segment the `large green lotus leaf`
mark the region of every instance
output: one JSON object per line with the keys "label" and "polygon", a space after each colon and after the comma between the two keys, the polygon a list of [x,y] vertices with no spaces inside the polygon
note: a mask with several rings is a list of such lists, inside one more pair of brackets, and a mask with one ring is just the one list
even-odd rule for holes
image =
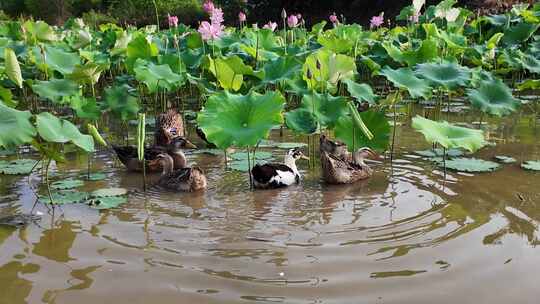
{"label": "large green lotus leaf", "polygon": [[455,158],[444,162],[440,162],[437,164],[441,167],[446,166],[446,168],[453,170],[464,172],[480,173],[481,172],[491,172],[501,167],[498,163],[474,158]]}
{"label": "large green lotus leaf", "polygon": [[17,101],[13,99],[13,95],[10,89],[5,88],[1,86],[0,87],[0,101],[5,102],[3,103],[9,107],[14,108],[16,107],[18,103]]}
{"label": "large green lotus leaf", "polygon": [[521,164],[521,167],[527,170],[538,171],[540,171],[540,161],[528,161]]}
{"label": "large green lotus leaf", "polygon": [[427,80],[434,85],[448,89],[454,89],[458,87],[466,85],[470,78],[470,73],[468,69],[455,63],[451,62],[444,62],[440,63],[427,63],[418,65],[416,72],[418,76]]}
{"label": "large green lotus leaf", "polygon": [[540,79],[529,79],[517,85],[517,88],[520,90],[525,90],[530,89],[535,90],[540,89]]}
{"label": "large green lotus leaf", "polygon": [[107,69],[107,65],[102,65],[89,62],[85,63],[87,64],[81,65],[76,65],[73,70],[73,72],[66,77],[77,82],[81,84],[88,84],[92,85],[98,82],[102,72]]}
{"label": "large green lotus leaf", "polygon": [[339,81],[347,79],[352,79],[356,71],[356,65],[353,58],[345,55],[332,53],[331,51],[325,49],[321,49],[307,57],[303,67],[303,78],[311,89],[322,90],[335,87]]}
{"label": "large green lotus leaf", "polygon": [[159,64],[164,64],[169,65],[170,68],[173,73],[178,74],[182,76],[185,75],[186,71],[186,66],[181,57],[177,54],[165,54],[158,57]]}
{"label": "large green lotus leaf", "polygon": [[301,108],[311,112],[318,122],[321,128],[327,128],[332,129],[340,117],[347,115],[348,111],[347,100],[342,96],[335,97],[328,94],[321,94],[313,92],[313,93],[306,95],[302,98]]}
{"label": "large green lotus leaf", "polygon": [[87,98],[79,95],[74,97],[70,101],[70,105],[71,107],[79,118],[91,120],[91,121],[98,120],[102,115],[101,109],[98,106],[95,98]]}
{"label": "large green lotus leaf", "polygon": [[64,180],[56,181],[51,184],[51,188],[59,190],[70,189],[80,187],[84,185],[84,183],[82,180],[72,179],[66,179]]}
{"label": "large green lotus leaf", "polygon": [[319,128],[319,124],[316,116],[312,114],[312,111],[302,108],[300,108],[295,110],[287,112],[285,115],[286,124],[288,128],[296,132],[304,134],[314,134]]}
{"label": "large green lotus leaf", "polygon": [[208,62],[208,66],[207,68],[218,80],[221,87],[226,90],[238,91],[241,87],[243,83],[243,73],[236,73],[235,68],[229,64],[226,60],[221,58],[213,59],[209,56],[207,58]]}
{"label": "large green lotus leaf", "polygon": [[0,161],[0,174],[13,175],[26,175],[30,173],[34,169],[38,169],[41,167],[36,164],[40,160],[26,159],[18,159],[10,161]]}
{"label": "large green lotus leaf", "polygon": [[76,65],[80,64],[81,62],[80,56],[76,53],[66,51],[60,48],[51,46],[45,46],[45,65],[43,65],[43,56],[39,47],[34,47],[34,56],[41,70],[50,69],[57,71],[64,75],[72,73]]}
{"label": "large green lotus leaf", "polygon": [[44,42],[49,42],[56,41],[58,38],[55,33],[52,27],[46,23],[42,21],[38,21],[34,22],[35,21],[28,20],[23,24],[23,28],[29,33],[31,37],[30,41],[33,42],[36,40]]}
{"label": "large green lotus leaf", "polygon": [[510,45],[514,45],[519,44],[527,40],[537,31],[540,26],[540,24],[535,24],[524,22],[519,22],[519,23],[506,29],[503,36],[502,40],[505,44]]}
{"label": "large green lotus leaf", "polygon": [[362,41],[370,32],[362,32],[362,28],[358,25],[348,25],[340,24],[333,29],[323,32],[318,35],[317,42],[321,44],[324,48],[336,53],[346,53],[353,49],[357,43]]}
{"label": "large green lotus leaf", "polygon": [[406,63],[410,66],[415,66],[416,64],[426,62],[438,57],[437,48],[437,42],[433,39],[425,39],[422,43],[418,49],[410,50],[403,51],[390,42],[386,42],[381,44],[391,58],[397,62],[402,63]]}
{"label": "large green lotus leaf", "polygon": [[138,34],[137,36],[128,43],[126,50],[127,55],[127,59],[126,64],[131,72],[138,58],[139,59],[149,60],[153,57],[157,56],[159,52],[158,48],[156,44],[151,42],[142,34]]}
{"label": "large green lotus leaf", "polygon": [[[53,203],[59,205],[78,203],[85,201],[88,197],[88,192],[81,192],[73,190],[65,190],[63,191],[58,191],[52,192],[52,195],[51,195]],[[50,204],[51,202],[50,198],[46,195],[39,195],[39,201],[46,204]]]}
{"label": "large green lotus leaf", "polygon": [[386,77],[390,81],[398,88],[407,90],[411,96],[411,97],[415,98],[422,97],[427,99],[431,96],[432,90],[430,86],[424,80],[417,78],[412,70],[408,68],[402,68],[395,70],[387,66],[380,71],[380,74]]}
{"label": "large green lotus leaf", "polygon": [[44,99],[48,99],[54,103],[60,104],[64,103],[69,99],[67,98],[80,95],[80,90],[79,85],[75,82],[71,80],[67,79],[53,79],[48,81],[43,81],[35,80],[32,86],[32,90],[39,96]]}
{"label": "large green lotus leaf", "polygon": [[180,75],[173,72],[172,71],[169,65],[165,64],[161,65],[157,65],[151,62],[146,61],[139,59],[136,63],[134,69],[136,75],[136,79],[144,83],[149,89],[150,93],[154,93],[160,88],[162,88],[170,91],[174,88],[180,86],[185,79]]}
{"label": "large green lotus leaf", "polygon": [[225,149],[233,145],[238,147],[255,146],[259,140],[266,138],[273,127],[279,125],[283,122],[282,112],[285,101],[284,97],[278,92],[268,92],[263,95],[252,91],[247,95],[236,95],[226,91],[221,93],[211,96],[206,103],[204,108],[199,114],[197,118],[198,124],[206,135],[208,140],[220,148]]}
{"label": "large green lotus leaf", "polygon": [[415,116],[412,121],[412,127],[423,134],[426,140],[431,143],[436,143],[441,145],[447,149],[458,148],[462,148],[472,152],[474,152],[487,144],[485,140],[483,131],[455,126],[445,121],[437,122],[419,116]]}
{"label": "large green lotus leaf", "polygon": [[104,101],[107,108],[117,117],[124,121],[135,118],[140,108],[139,109],[138,99],[129,93],[129,87],[125,85],[107,88],[105,91],[105,97]]}
{"label": "large green lotus leaf", "polygon": [[521,57],[521,62],[524,68],[528,70],[533,73],[540,74],[540,60],[529,54],[522,54]]}
{"label": "large green lotus leaf", "polygon": [[105,197],[95,198],[89,201],[90,206],[95,209],[102,210],[110,209],[115,208],[125,203],[127,203],[127,197],[123,196],[114,196],[112,197]]}
{"label": "large green lotus leaf", "polygon": [[42,112],[36,116],[36,124],[39,135],[46,141],[56,143],[66,143],[71,142],[80,148],[87,152],[94,152],[94,142],[92,136],[80,133],[77,127],[67,120],[62,120],[47,112]]}
{"label": "large green lotus leaf", "polygon": [[266,62],[263,67],[264,72],[264,76],[263,83],[269,83],[274,84],[294,78],[297,73],[301,70],[301,63],[296,58],[292,57],[279,57],[278,59]]}
{"label": "large green lotus leaf", "polygon": [[128,191],[126,189],[122,188],[106,188],[102,189],[99,189],[94,191],[90,193],[90,196],[96,198],[110,197],[123,196],[127,195]]}
{"label": "large green lotus leaf", "polygon": [[15,83],[21,89],[23,84],[23,79],[20,66],[15,53],[12,48],[5,48],[4,51],[5,68],[5,72],[9,79]]}
{"label": "large green lotus leaf", "polygon": [[371,104],[374,104],[377,97],[378,96],[373,93],[372,87],[367,84],[359,84],[355,82],[352,80],[348,79],[343,82],[347,85],[347,89],[350,95],[360,102],[363,101],[368,101],[370,105]]}
{"label": "large green lotus leaf", "polygon": [[365,135],[354,123],[350,116],[343,116],[338,121],[335,128],[335,136],[347,144],[349,150],[353,151],[363,147],[369,147],[378,151],[384,151],[387,149],[389,141],[391,128],[389,123],[384,114],[385,113],[374,111],[367,111],[359,113],[364,123],[374,136],[370,141]]}
{"label": "large green lotus leaf", "polygon": [[8,148],[31,142],[36,134],[36,130],[30,121],[32,114],[28,111],[19,111],[6,106],[3,102],[0,102],[0,147]]}
{"label": "large green lotus leaf", "polygon": [[126,31],[122,30],[121,32],[116,34],[116,40],[114,46],[111,50],[111,56],[121,55],[126,53],[129,42],[132,40],[132,35]]}
{"label": "large green lotus leaf", "polygon": [[498,116],[503,116],[515,111],[516,111],[520,104],[518,100],[513,97],[510,88],[499,79],[488,81],[481,81],[478,89],[469,90],[467,95],[470,100],[472,105],[484,112]]}

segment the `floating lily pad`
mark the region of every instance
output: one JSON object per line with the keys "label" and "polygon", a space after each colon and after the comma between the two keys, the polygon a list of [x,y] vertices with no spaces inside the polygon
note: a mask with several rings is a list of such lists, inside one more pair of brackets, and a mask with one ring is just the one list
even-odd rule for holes
{"label": "floating lily pad", "polygon": [[[418,151],[414,151],[414,153],[426,157],[443,157],[444,155],[444,149],[439,148],[435,149]],[[447,149],[446,152],[447,157],[459,157],[464,155],[464,151],[457,149]]]}
{"label": "floating lily pad", "polygon": [[[0,174],[13,175],[25,175],[30,173],[36,164],[37,160],[29,159],[17,159],[19,160],[7,161],[0,161]],[[37,169],[40,165],[36,166]]]}
{"label": "floating lily pad", "polygon": [[[500,164],[490,161],[486,161],[481,159],[471,158],[457,158],[446,161],[446,168],[453,170],[464,172],[472,172],[476,173],[481,172],[490,172],[494,171],[500,167]],[[445,164],[442,162],[438,162],[439,166],[441,167]]]}
{"label": "floating lily pad", "polygon": [[93,181],[98,181],[103,180],[107,178],[107,175],[103,173],[93,173],[88,176],[87,177],[88,180]]}
{"label": "floating lily pad", "polygon": [[91,193],[91,196],[97,198],[107,197],[122,196],[126,195],[128,193],[127,189],[121,188],[106,188],[104,189],[100,189],[96,190]]}
{"label": "floating lily pad", "polygon": [[[231,158],[238,161],[244,161],[248,159],[248,154],[245,152],[237,152],[230,155]],[[269,152],[259,151],[255,153],[255,158],[258,160],[268,159],[272,158],[272,153]],[[252,156],[254,155],[250,154],[249,158],[254,157]]]}
{"label": "floating lily pad", "polygon": [[499,162],[507,164],[514,163],[516,162],[516,159],[512,157],[499,155],[494,157],[498,162]]}
{"label": "floating lily pad", "polygon": [[521,166],[523,169],[535,171],[540,171],[540,161],[528,161],[523,163],[522,162]]}
{"label": "floating lily pad", "polygon": [[[63,205],[65,204],[78,203],[82,202],[86,200],[88,196],[88,192],[82,192],[71,190],[66,190],[62,191],[56,191],[51,193],[52,198],[54,204]],[[50,204],[50,199],[47,194],[39,196],[39,201],[46,204]]]}
{"label": "floating lily pad", "polygon": [[[249,170],[247,160],[243,160],[241,161],[234,161],[229,164],[229,168],[236,171],[244,172],[248,172]],[[262,164],[266,163],[266,161],[264,160],[257,160],[257,162],[255,163]]]}
{"label": "floating lily pad", "polygon": [[308,145],[304,143],[286,142],[282,142],[284,143],[277,143],[274,145],[276,148],[285,149],[289,149],[306,147]]}
{"label": "floating lily pad", "polygon": [[8,149],[6,150],[4,149],[0,149],[0,157],[11,156],[16,154],[16,151],[12,149]]}
{"label": "floating lily pad", "polygon": [[223,156],[224,154],[223,150],[217,149],[200,149],[195,151],[197,152],[195,153],[204,154],[208,154],[216,156]]}
{"label": "floating lily pad", "polygon": [[51,184],[51,188],[59,190],[76,188],[84,185],[84,183],[82,180],[72,179],[67,179],[65,180],[57,181]]}
{"label": "floating lily pad", "polygon": [[112,197],[102,197],[90,200],[89,205],[93,208],[102,210],[115,208],[127,202],[127,198],[124,196],[116,196]]}

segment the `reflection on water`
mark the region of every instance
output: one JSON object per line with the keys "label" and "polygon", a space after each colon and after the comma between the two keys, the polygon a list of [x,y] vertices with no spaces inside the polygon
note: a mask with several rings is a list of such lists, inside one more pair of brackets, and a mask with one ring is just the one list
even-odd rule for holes
{"label": "reflection on water", "polygon": [[[410,153],[427,147],[416,133],[405,127],[398,135],[399,154],[392,167],[387,163],[375,165],[376,175],[370,180],[347,186],[328,186],[320,183],[320,172],[302,163],[303,184],[286,189],[250,192],[246,174],[224,170],[221,157],[192,153],[189,158],[207,170],[210,189],[202,194],[173,194],[154,187],[142,194],[140,176],[117,168],[108,153],[96,153],[93,164],[108,175],[107,180],[87,184],[85,190],[102,187],[124,187],[131,190],[128,203],[116,209],[98,212],[82,205],[64,206],[53,219],[45,207],[38,205],[35,210],[44,213],[43,219],[24,228],[0,228],[0,303],[241,303],[252,302],[277,303],[423,303],[436,301],[446,303],[506,303],[512,300],[530,304],[537,295],[539,252],[540,176],[509,165],[494,173],[483,175],[445,174],[431,163]],[[488,159],[496,155],[511,155],[521,160],[540,158],[538,135],[525,118],[487,126],[490,139],[499,144],[480,153],[480,157]],[[0,176],[0,215],[29,213],[36,198],[24,178]],[[73,155],[69,162],[57,168],[62,175],[77,177],[84,171],[85,157]],[[284,150],[275,150],[278,159],[282,157]],[[295,141],[289,134],[283,141]]]}

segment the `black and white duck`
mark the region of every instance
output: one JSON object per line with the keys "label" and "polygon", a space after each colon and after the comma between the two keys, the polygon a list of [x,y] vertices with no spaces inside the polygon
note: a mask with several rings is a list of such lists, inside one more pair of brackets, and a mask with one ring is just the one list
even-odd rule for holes
{"label": "black and white duck", "polygon": [[300,181],[301,177],[296,165],[296,160],[301,159],[308,159],[299,148],[295,148],[290,150],[289,150],[284,159],[284,164],[274,163],[264,164],[262,165],[256,164],[251,171],[254,183],[254,187],[260,189],[268,189],[286,187],[296,183],[297,185]]}

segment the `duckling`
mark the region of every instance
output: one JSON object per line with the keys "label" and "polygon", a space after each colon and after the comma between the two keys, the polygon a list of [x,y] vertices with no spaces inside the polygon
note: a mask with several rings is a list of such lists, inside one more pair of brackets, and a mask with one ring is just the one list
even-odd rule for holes
{"label": "duckling", "polygon": [[174,159],[168,154],[162,153],[157,156],[156,160],[159,161],[163,169],[162,174],[158,182],[159,185],[165,188],[172,190],[186,192],[193,192],[206,189],[207,185],[207,180],[202,169],[198,167],[188,167],[175,170],[174,167]]}
{"label": "duckling", "polygon": [[289,186],[295,183],[299,183],[301,178],[296,165],[296,160],[301,159],[309,159],[298,148],[290,149],[285,157],[284,164],[265,164],[261,165],[257,164],[252,168],[252,174],[255,188],[262,189],[277,188]]}
{"label": "duckling", "polygon": [[[173,159],[174,168],[178,169],[186,167],[186,159],[182,149],[193,149],[198,148],[188,140],[182,137],[176,137],[169,143],[167,147],[156,146],[152,147],[146,147],[144,155],[148,172],[160,172],[162,168],[161,164],[156,160],[158,155],[162,153],[169,153]],[[142,162],[140,162],[138,158],[137,147],[133,146],[113,146],[113,149],[121,162],[129,171],[142,172]]]}
{"label": "duckling", "polygon": [[326,138],[321,137],[320,154],[323,180],[330,184],[348,184],[369,178],[373,175],[373,171],[364,161],[366,158],[381,159],[379,155],[371,149],[367,147],[361,148],[351,155],[349,152],[345,153],[342,144],[334,142]]}
{"label": "duckling", "polygon": [[177,111],[173,109],[169,109],[166,113],[162,113],[156,117],[156,130],[154,135],[155,141],[155,146],[168,146],[172,140],[176,137],[184,137],[185,135],[184,124],[182,116]]}

